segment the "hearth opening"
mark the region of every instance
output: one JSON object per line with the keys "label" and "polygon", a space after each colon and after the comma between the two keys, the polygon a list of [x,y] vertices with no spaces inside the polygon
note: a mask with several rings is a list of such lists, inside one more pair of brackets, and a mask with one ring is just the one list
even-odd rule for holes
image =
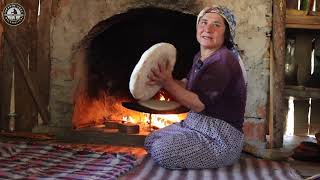
{"label": "hearth opening", "polygon": [[[196,40],[196,16],[177,11],[166,9],[151,7],[145,8],[131,9],[124,13],[118,14],[100,22],[92,28],[86,36],[81,40],[79,48],[74,58],[75,72],[74,109],[72,120],[73,127],[76,129],[87,127],[104,127],[106,122],[115,121],[125,123],[129,123],[139,124],[141,129],[150,127],[150,118],[152,118],[153,125],[160,128],[185,118],[186,114],[152,115],[128,109],[122,106],[121,102],[132,102],[136,101],[129,92],[129,82],[130,76],[135,66],[144,52],[153,45],[157,43],[164,42],[173,44],[177,50],[177,58],[173,73],[173,76],[177,79],[181,79],[186,76],[192,64],[193,57],[200,48]],[[161,98],[165,99],[169,96],[162,91],[157,94],[154,98]]]}

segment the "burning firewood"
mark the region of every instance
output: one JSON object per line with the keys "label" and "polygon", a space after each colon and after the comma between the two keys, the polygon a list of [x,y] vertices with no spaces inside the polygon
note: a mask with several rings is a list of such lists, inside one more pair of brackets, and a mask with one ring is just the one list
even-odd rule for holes
{"label": "burning firewood", "polygon": [[118,121],[105,121],[105,127],[108,129],[118,129],[120,124],[120,122]]}
{"label": "burning firewood", "polygon": [[119,123],[119,127],[118,125],[119,132],[120,132],[128,134],[135,134],[139,133],[139,125],[128,122],[124,123]]}

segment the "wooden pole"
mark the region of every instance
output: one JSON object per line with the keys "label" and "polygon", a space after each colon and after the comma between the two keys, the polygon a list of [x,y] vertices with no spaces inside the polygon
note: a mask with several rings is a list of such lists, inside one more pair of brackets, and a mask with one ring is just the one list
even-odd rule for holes
{"label": "wooden pole", "polygon": [[270,45],[270,71],[269,84],[270,88],[269,97],[269,122],[268,126],[269,130],[269,147],[271,148],[273,146],[271,142],[275,141],[274,140],[273,130],[274,126],[273,118],[274,110],[273,108],[274,104],[273,100],[274,101],[273,97],[274,97],[272,86],[273,86],[274,78],[273,74],[274,68],[274,61],[273,46],[273,42],[271,42]]}
{"label": "wooden pole", "polygon": [[272,96],[271,98],[273,99],[271,109],[273,114],[270,114],[273,122],[270,127],[270,148],[279,148],[283,146],[283,139],[285,119],[286,116],[284,111],[285,107],[284,86],[284,74],[285,52],[285,27],[286,9],[286,5],[284,0],[274,0],[273,3],[273,32],[272,30],[273,49],[272,49],[274,57],[271,61],[273,69],[270,69],[270,75],[273,81],[270,84],[270,93]]}
{"label": "wooden pole", "polygon": [[37,47],[37,80],[39,87],[39,89],[41,89],[40,93],[40,97],[41,97],[45,105],[49,106],[49,101],[50,81],[50,72],[51,68],[50,55],[50,48],[51,50],[50,43],[50,36],[51,18],[53,13],[52,10],[56,7],[54,6],[53,8],[53,3],[57,5],[57,0],[41,0],[40,3],[40,15],[38,21],[38,25],[37,40],[38,38]]}
{"label": "wooden pole", "polygon": [[[25,63],[26,67],[28,74],[34,82],[40,82],[35,79],[39,76],[36,72],[36,62],[37,60],[36,55],[37,47],[35,46],[37,42],[35,36],[37,32],[37,20],[38,1],[29,1],[20,0],[16,2],[24,7],[26,13],[25,17],[25,21],[21,24],[13,28],[16,30],[16,34],[14,42],[19,47],[15,47],[20,50],[22,56],[21,60]],[[15,131],[31,131],[38,123],[38,110],[34,99],[31,93],[26,89],[29,89],[23,73],[16,60],[14,60],[15,64],[14,69],[14,84],[15,110],[12,112],[15,112]],[[11,48],[9,54],[13,56]],[[37,90],[40,91],[36,85]]]}
{"label": "wooden pole", "polygon": [[36,87],[38,87],[35,81],[33,81],[31,76],[30,76],[23,59],[23,57],[20,49],[16,48],[19,47],[23,47],[22,45],[18,46],[15,42],[13,38],[13,36],[10,31],[7,31],[3,33],[6,41],[7,41],[8,45],[11,50],[11,52],[23,74],[23,78],[24,77],[28,87],[35,102],[38,110],[42,119],[44,124],[48,124],[49,120],[49,113],[46,106],[45,105],[42,100],[38,95],[39,95],[38,91]]}
{"label": "wooden pole", "polygon": [[[13,38],[15,36],[16,32],[16,30],[10,26],[6,26],[6,24],[4,21],[0,21],[1,27],[1,34],[0,39],[1,37],[0,54],[0,107],[0,129],[6,131],[10,131],[9,124],[10,105],[12,86],[13,70],[14,62],[13,64],[13,59],[8,52],[10,51],[8,47],[8,45],[5,41],[4,36],[4,32],[9,31],[13,34]],[[5,7],[6,1],[2,0],[0,0],[0,8],[1,10]]]}

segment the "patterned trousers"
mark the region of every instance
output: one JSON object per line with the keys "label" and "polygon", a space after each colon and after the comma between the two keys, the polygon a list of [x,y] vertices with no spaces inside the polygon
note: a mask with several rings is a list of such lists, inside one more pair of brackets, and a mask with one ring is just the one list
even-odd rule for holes
{"label": "patterned trousers", "polygon": [[224,121],[193,112],[189,112],[188,117],[184,121],[177,123],[171,125],[153,132],[145,139],[145,147],[155,162],[166,168],[173,169],[191,169],[214,168],[230,165],[239,159],[241,154],[244,138],[243,133]]}

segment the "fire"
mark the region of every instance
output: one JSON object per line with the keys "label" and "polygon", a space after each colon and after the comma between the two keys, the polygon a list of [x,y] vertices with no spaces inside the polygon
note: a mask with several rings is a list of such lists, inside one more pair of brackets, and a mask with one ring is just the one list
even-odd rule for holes
{"label": "fire", "polygon": [[161,95],[159,100],[161,101],[165,101],[166,100],[164,96],[162,95]]}
{"label": "fire", "polygon": [[[157,114],[141,113],[144,118],[141,119],[141,116],[139,120],[138,120],[133,117],[129,116],[125,116],[121,119],[125,122],[130,122],[138,124],[144,123],[142,124],[146,124],[150,125],[147,127],[151,127],[162,128],[177,122],[179,122],[187,117],[187,113],[179,114]],[[170,95],[164,90],[160,90],[154,97],[154,99],[157,99],[161,101],[170,101]]]}
{"label": "fire", "polygon": [[[139,125],[142,131],[150,131],[152,127],[161,128],[180,121],[186,118],[186,113],[182,114],[152,114],[140,112],[128,109],[122,106],[121,102],[125,102],[131,100],[124,98],[120,98],[110,95],[106,93],[101,93],[100,99],[90,99],[84,91],[79,91],[75,98],[75,102],[74,111],[72,119],[72,123],[74,128],[76,129],[95,126],[96,127],[102,125],[107,121],[115,121],[133,123]],[[154,98],[163,101],[170,101],[170,97],[166,93],[165,91],[162,91]]]}
{"label": "fire", "polygon": [[72,120],[73,127],[76,129],[88,127],[94,127],[98,125],[103,125],[107,121],[117,121],[121,122],[123,120],[122,116],[127,115],[124,117],[130,117],[133,118],[126,121],[134,122],[143,126],[144,118],[140,112],[135,111],[124,108],[120,102],[129,101],[129,99],[124,98],[120,98],[106,94],[101,93],[100,99],[90,99],[83,91],[78,93],[75,97],[75,103],[73,115]]}
{"label": "fire", "polygon": [[[152,114],[151,117],[151,126],[154,126],[158,128],[162,128],[172,124],[180,121],[186,118],[187,114],[188,113],[185,113],[181,114]],[[162,88],[154,98],[157,99],[159,99],[161,101],[170,101],[171,99],[171,98],[168,92],[163,89]],[[148,117],[145,120],[145,122],[150,123],[150,117],[146,116]]]}
{"label": "fire", "polygon": [[[151,114],[151,127],[153,127],[162,128],[177,122],[179,122],[187,117],[187,113],[182,113],[184,114]],[[124,122],[128,122],[137,123],[139,122],[134,118],[129,116],[125,116],[122,118]],[[146,113],[141,113],[144,115],[144,119],[143,122],[149,124],[150,126],[150,114]]]}
{"label": "fire", "polygon": [[154,99],[157,99],[161,101],[170,101],[171,100],[170,96],[168,92],[162,89],[154,96]]}
{"label": "fire", "polygon": [[169,114],[167,115],[161,114],[159,115],[151,115],[153,116],[152,119],[152,125],[158,127],[158,128],[162,128],[177,122],[179,122],[183,119],[185,119],[185,117],[183,118],[176,114]]}
{"label": "fire", "polygon": [[124,116],[123,118],[122,116],[122,121],[125,122],[130,123],[128,122],[133,123],[137,123],[134,119],[133,117],[129,116]]}

